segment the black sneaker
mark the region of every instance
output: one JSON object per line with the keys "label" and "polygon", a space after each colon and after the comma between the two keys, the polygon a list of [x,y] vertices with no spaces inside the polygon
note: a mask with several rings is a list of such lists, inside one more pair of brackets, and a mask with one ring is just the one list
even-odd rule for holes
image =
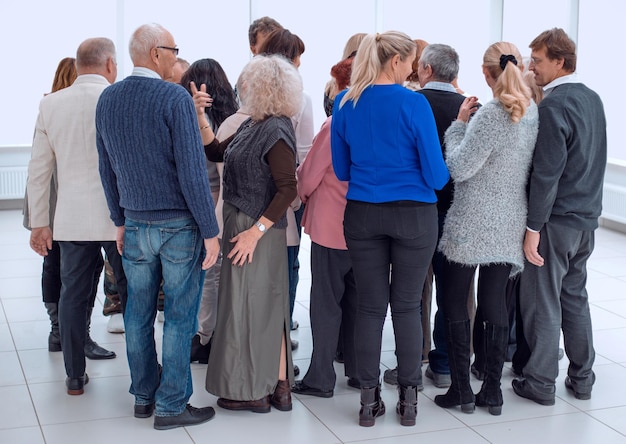
{"label": "black sneaker", "polygon": [[215,416],[215,410],[211,407],[197,408],[187,404],[185,410],[180,414],[176,416],[155,416],[154,423],[154,428],[158,430],[166,430],[179,427],[197,425],[208,421]]}

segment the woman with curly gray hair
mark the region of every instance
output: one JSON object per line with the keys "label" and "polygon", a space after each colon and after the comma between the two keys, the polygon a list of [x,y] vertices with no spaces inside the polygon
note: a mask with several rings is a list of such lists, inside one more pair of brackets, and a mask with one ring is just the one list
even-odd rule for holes
{"label": "woman with curly gray hair", "polygon": [[[290,118],[299,111],[302,94],[301,78],[293,65],[280,56],[257,56],[244,67],[237,84],[244,110],[250,115],[233,136],[222,142],[216,140],[208,124],[199,123],[208,160],[224,162],[224,209],[223,256],[232,262],[231,266],[223,266],[220,283],[217,321],[206,379],[206,390],[218,397],[218,406],[231,410],[248,410],[259,413],[269,412],[272,406],[283,411],[292,410],[290,385],[294,382],[290,347],[285,347],[289,340],[289,311],[285,212],[296,195],[296,146],[294,130]],[[208,96],[201,91],[193,95],[199,112],[206,103]]]}

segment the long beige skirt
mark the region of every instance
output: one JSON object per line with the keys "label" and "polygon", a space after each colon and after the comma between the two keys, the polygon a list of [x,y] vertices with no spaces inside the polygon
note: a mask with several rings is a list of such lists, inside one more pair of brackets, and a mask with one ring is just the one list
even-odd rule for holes
{"label": "long beige skirt", "polygon": [[222,246],[223,258],[219,288],[217,321],[206,375],[206,390],[219,397],[244,401],[261,399],[274,391],[278,378],[282,334],[286,339],[288,374],[290,385],[294,383],[290,342],[287,255],[285,229],[270,228],[259,241],[254,252],[252,263],[240,267],[233,265],[227,257],[233,245],[228,240],[254,225],[254,220],[228,203],[224,203],[224,230]]}

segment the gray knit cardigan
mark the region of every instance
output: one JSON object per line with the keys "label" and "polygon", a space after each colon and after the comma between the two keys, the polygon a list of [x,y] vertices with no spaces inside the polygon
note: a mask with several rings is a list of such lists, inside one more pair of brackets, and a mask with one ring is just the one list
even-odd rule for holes
{"label": "gray knit cardigan", "polygon": [[512,264],[511,276],[522,271],[524,262],[522,245],[525,232],[527,209],[526,187],[538,129],[538,108],[533,102],[519,123],[512,122],[510,116],[496,98],[479,109],[468,124],[458,121],[453,122],[445,133],[446,153],[446,162],[455,184],[453,201],[446,217],[442,236],[438,248],[449,260],[466,265]]}

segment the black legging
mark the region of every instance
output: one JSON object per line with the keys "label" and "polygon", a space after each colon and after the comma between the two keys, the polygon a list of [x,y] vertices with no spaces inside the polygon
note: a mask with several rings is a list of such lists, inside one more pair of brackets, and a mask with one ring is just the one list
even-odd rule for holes
{"label": "black legging", "polygon": [[[508,318],[505,294],[511,268],[511,264],[491,264],[480,266],[479,273],[477,297],[483,320],[497,326],[508,326]],[[443,303],[446,319],[453,322],[468,320],[469,315],[467,311],[467,295],[477,266],[469,266],[445,260],[444,267],[444,275],[446,279],[446,285],[444,286]]]}

